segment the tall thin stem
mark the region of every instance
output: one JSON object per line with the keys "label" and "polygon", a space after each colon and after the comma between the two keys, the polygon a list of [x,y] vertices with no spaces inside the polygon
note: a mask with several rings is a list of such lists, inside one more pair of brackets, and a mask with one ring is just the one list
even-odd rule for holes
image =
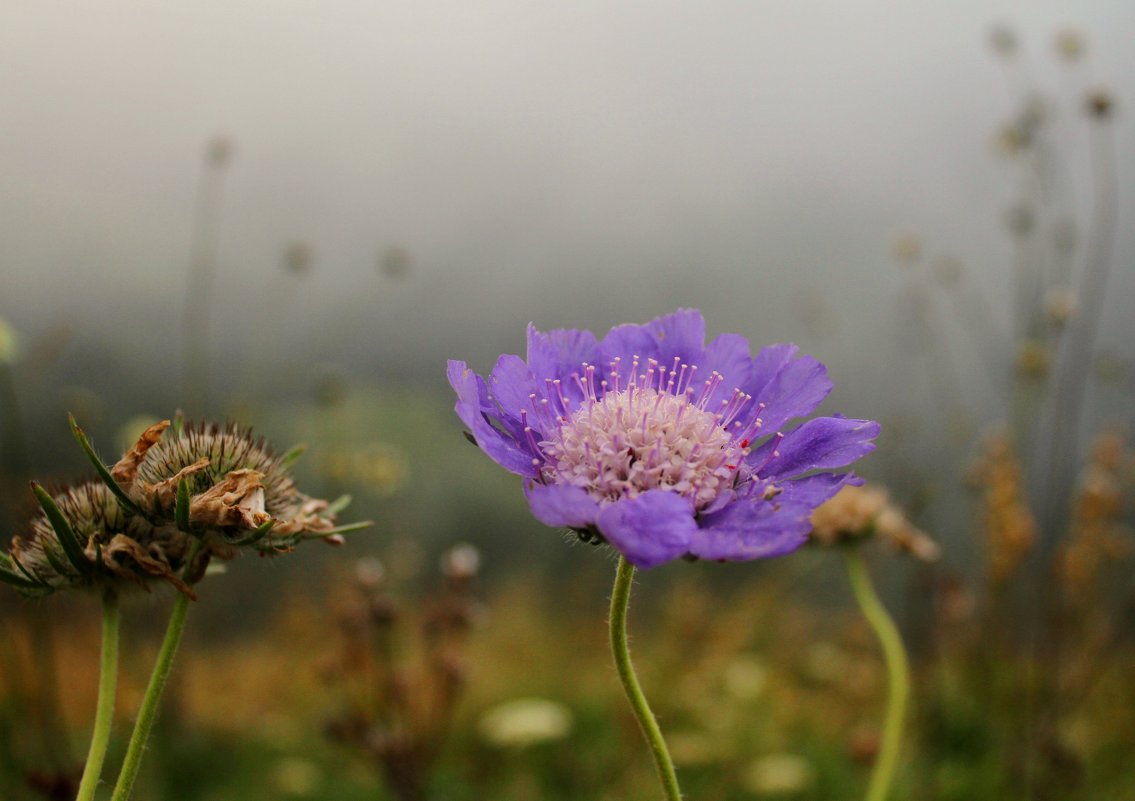
{"label": "tall thin stem", "polygon": [[153,725],[160,700],[168,679],[184,628],[190,600],[187,595],[179,593],[176,598],[164,638],[143,699],[119,777],[115,786],[111,801],[126,801],[130,796]]}
{"label": "tall thin stem", "polygon": [[661,731],[638,682],[630,657],[627,634],[627,612],[635,569],[624,557],[620,556],[611,600],[610,623],[610,640],[616,668],[625,692],[651,750],[667,801],[681,801],[681,795],[675,770]]}
{"label": "tall thin stem", "polygon": [[897,627],[876,594],[862,557],[855,548],[847,549],[847,566],[853,592],[861,611],[878,638],[883,650],[888,680],[888,701],[882,743],[868,786],[866,801],[886,801],[893,783],[902,739],[902,734],[910,688],[909,667],[904,647]]}
{"label": "tall thin stem", "polygon": [[102,610],[102,637],[98,696],[93,734],[76,801],[93,801],[99,780],[111,732],[115,703],[119,654],[120,611],[116,592],[108,591],[103,595]]}

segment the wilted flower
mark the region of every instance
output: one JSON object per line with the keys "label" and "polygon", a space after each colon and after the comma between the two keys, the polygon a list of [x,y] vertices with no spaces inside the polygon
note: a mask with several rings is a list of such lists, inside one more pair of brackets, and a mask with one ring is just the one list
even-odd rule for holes
{"label": "wilted flower", "polygon": [[267,553],[286,551],[302,539],[327,537],[340,531],[335,525],[336,510],[327,501],[311,498],[299,492],[290,476],[288,460],[274,453],[263,439],[254,439],[249,432],[235,425],[202,424],[185,426],[165,437],[171,422],[163,420],[144,431],[134,446],[110,470],[110,475],[129,498],[153,520],[174,523],[179,483],[186,482],[189,497],[187,520],[189,529],[215,556],[230,557],[234,546],[248,546]]}
{"label": "wilted flower", "polygon": [[[124,580],[144,586],[151,579],[165,580],[186,593],[189,589],[179,576],[190,551],[189,536],[173,526],[155,526],[140,516],[126,514],[109,488],[101,482],[85,482],[55,495],[52,501],[63,521],[51,520],[47,508],[31,520],[28,535],[14,537],[7,557],[0,555],[0,576],[26,594],[40,597],[62,589],[83,587],[97,589],[123,586]],[[36,486],[37,495],[43,492]]]}
{"label": "wilted flower", "polygon": [[232,558],[240,547],[252,547],[263,553],[282,553],[306,538],[321,538],[334,543],[341,533],[370,524],[335,527],[335,516],[347,499],[331,504],[299,493],[287,472],[295,453],[280,457],[241,428],[200,424],[164,437],[171,422],[163,421],[147,428],[128,452],[111,469],[104,466],[72,418],[72,429],[103,479],[79,484],[53,497],[36,484],[32,487],[44,511],[30,523],[30,534],[14,538],[9,556],[0,554],[0,579],[29,594],[41,595],[69,587],[112,587],[126,580],[145,586],[151,578],[166,581],[192,597],[191,585],[201,578],[211,557]]}
{"label": "wilted flower", "polygon": [[1088,93],[1086,101],[1087,110],[1093,116],[1100,119],[1106,119],[1110,117],[1113,111],[1114,99],[1110,91],[1104,88],[1096,88]]}
{"label": "wilted flower", "polygon": [[789,553],[805,541],[812,510],[855,477],[811,470],[844,467],[872,450],[878,423],[837,417],[815,418],[785,432],[789,422],[812,413],[833,387],[822,364],[788,343],[765,347],[752,359],[744,337],[724,333],[705,346],[703,317],[697,310],[684,309],[645,324],[614,327],[601,342],[587,330],[558,330],[544,333],[529,325],[527,359],[503,354],[486,381],[460,361],[450,361],[448,375],[458,397],[455,409],[476,443],[498,464],[526,478],[524,488],[534,515],[545,524],[573,528],[585,540],[607,541],[638,567],[649,567],[681,557],[721,560],[747,560]]}
{"label": "wilted flower", "polygon": [[833,497],[818,507],[812,514],[812,538],[820,544],[829,546],[862,540],[877,535],[895,549],[909,553],[924,561],[935,561],[940,554],[937,544],[911,523],[899,508],[891,504],[884,489],[872,486],[845,486]]}

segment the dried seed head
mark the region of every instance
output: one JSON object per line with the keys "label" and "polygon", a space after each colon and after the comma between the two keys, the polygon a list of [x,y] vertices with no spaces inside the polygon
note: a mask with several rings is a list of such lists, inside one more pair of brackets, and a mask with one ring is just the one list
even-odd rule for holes
{"label": "dried seed head", "polygon": [[163,580],[190,594],[189,588],[179,576],[190,554],[190,537],[172,526],[155,526],[140,516],[126,514],[109,488],[104,483],[91,481],[68,488],[53,497],[54,504],[79,545],[78,563],[68,554],[56,528],[44,511],[31,520],[29,535],[14,537],[8,557],[14,574],[29,581],[31,586],[16,585],[28,595],[46,595],[58,590],[82,587],[117,591],[132,584],[144,587],[153,580]]}
{"label": "dried seed head", "polygon": [[[191,533],[206,541],[214,555],[229,557],[231,546],[251,546],[263,552],[285,552],[302,539],[335,535],[335,515],[326,501],[309,497],[298,491],[288,471],[288,465],[261,439],[254,439],[249,431],[233,425],[200,424],[182,427],[178,433],[167,433],[168,420],[144,431],[135,446],[111,470],[111,474],[135,503],[155,520],[173,523],[178,487],[185,480],[189,493],[188,523]],[[263,534],[267,525],[271,525],[270,533],[251,541],[254,531]]]}
{"label": "dried seed head", "polygon": [[876,486],[845,486],[831,499],[817,508],[812,515],[812,540],[826,546],[856,542],[878,535],[893,548],[927,562],[935,561],[940,555],[939,546],[927,535],[914,526],[900,509],[890,503],[886,491]]}

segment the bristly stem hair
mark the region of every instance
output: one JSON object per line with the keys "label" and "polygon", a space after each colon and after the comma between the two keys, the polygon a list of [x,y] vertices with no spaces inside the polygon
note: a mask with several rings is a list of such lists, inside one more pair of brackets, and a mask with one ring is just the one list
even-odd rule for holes
{"label": "bristly stem hair", "polygon": [[616,668],[625,692],[652,753],[667,801],[681,801],[681,795],[675,770],[661,731],[638,682],[630,657],[627,633],[627,610],[636,568],[620,555],[611,601],[610,620],[610,640]]}

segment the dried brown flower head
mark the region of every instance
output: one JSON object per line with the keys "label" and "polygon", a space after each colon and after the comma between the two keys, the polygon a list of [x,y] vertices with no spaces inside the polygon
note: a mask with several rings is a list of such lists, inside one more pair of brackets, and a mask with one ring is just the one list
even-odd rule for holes
{"label": "dried brown flower head", "polygon": [[290,458],[277,455],[263,439],[254,439],[249,431],[236,425],[196,424],[170,431],[170,421],[163,421],[145,430],[133,448],[110,469],[110,475],[137,506],[152,518],[174,522],[179,486],[184,481],[189,497],[187,520],[189,531],[202,540],[214,555],[229,558],[233,547],[249,546],[266,553],[286,551],[303,539],[328,537],[344,530],[334,525],[338,506],[300,493],[289,473]]}
{"label": "dried brown flower head", "polygon": [[897,550],[911,554],[923,561],[934,561],[940,556],[940,548],[930,537],[913,525],[899,508],[891,504],[884,488],[866,486],[845,486],[832,498],[814,511],[811,518],[813,527],[811,535],[813,541],[826,546],[858,542],[877,535]]}
{"label": "dried brown flower head", "polygon": [[30,521],[28,534],[14,537],[4,566],[25,582],[10,581],[26,594],[38,596],[69,588],[111,589],[121,587],[124,580],[144,587],[152,580],[166,581],[184,592],[191,592],[180,576],[190,553],[190,537],[173,526],[155,526],[139,515],[127,515],[112,492],[102,481],[88,481],[63,490],[51,499],[63,522],[52,521],[46,508]]}

